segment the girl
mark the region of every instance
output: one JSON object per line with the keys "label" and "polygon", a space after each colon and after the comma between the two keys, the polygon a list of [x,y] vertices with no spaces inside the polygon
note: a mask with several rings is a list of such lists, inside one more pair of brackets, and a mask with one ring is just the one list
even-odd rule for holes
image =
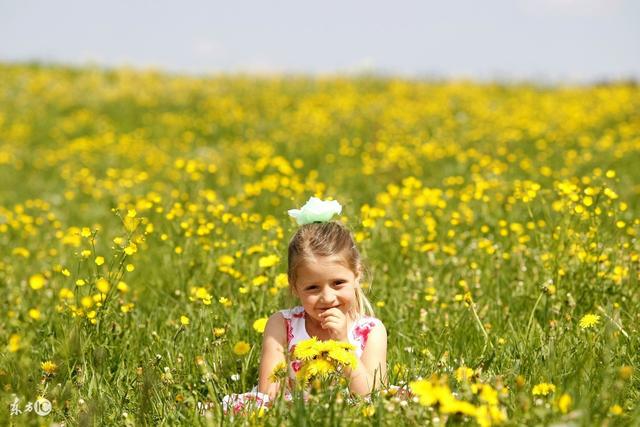
{"label": "girl", "polygon": [[[363,271],[360,255],[350,231],[339,222],[329,221],[333,214],[341,212],[341,206],[336,202],[325,202],[312,197],[301,210],[290,210],[289,214],[294,217],[301,226],[290,241],[288,249],[288,280],[291,293],[299,300],[300,305],[290,309],[279,311],[270,317],[265,328],[259,372],[259,382],[257,390],[239,395],[226,396],[223,402],[225,408],[241,409],[247,401],[255,401],[260,405],[266,403],[278,393],[279,383],[272,382],[269,378],[277,365],[287,360],[286,353],[292,354],[297,342],[314,337],[320,340],[337,340],[353,344],[359,361],[356,368],[345,372],[351,393],[366,396],[386,380],[386,363],[387,339],[385,327],[379,320],[373,317],[373,311],[361,288],[360,282]],[[295,374],[299,368],[299,362],[294,360],[289,363],[290,386],[295,379]]]}

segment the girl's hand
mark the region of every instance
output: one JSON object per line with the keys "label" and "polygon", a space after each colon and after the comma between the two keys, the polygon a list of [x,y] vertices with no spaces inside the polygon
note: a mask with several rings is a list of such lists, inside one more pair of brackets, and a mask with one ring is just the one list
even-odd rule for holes
{"label": "girl's hand", "polygon": [[338,308],[331,308],[320,314],[321,322],[321,327],[324,329],[328,329],[329,333],[331,339],[346,342],[348,342],[348,324],[346,315]]}

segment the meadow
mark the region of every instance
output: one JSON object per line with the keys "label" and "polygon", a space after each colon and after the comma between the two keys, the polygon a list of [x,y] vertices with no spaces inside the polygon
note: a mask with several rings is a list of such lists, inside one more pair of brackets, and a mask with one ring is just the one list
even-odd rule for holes
{"label": "meadow", "polygon": [[[640,89],[633,83],[569,86],[406,80],[380,77],[232,76],[190,77],[143,70],[82,68],[0,63],[0,326],[0,422],[15,425],[460,425],[638,425],[640,421],[640,290]],[[298,227],[285,211],[302,206],[310,196],[336,199],[344,206],[340,219],[352,229],[368,269],[367,295],[388,331],[389,384],[409,386],[414,398],[391,392],[374,393],[370,401],[345,397],[332,388],[315,390],[309,401],[277,402],[270,410],[224,415],[219,402],[225,394],[248,391],[256,383],[264,319],[278,310],[297,305],[286,286],[287,241]],[[27,408],[41,396],[51,402],[52,412],[42,417]]]}

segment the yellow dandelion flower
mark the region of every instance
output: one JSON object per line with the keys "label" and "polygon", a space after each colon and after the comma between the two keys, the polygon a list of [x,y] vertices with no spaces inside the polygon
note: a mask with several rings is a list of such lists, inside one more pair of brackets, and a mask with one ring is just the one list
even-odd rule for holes
{"label": "yellow dandelion flower", "polygon": [[36,290],[40,289],[46,284],[46,280],[44,276],[41,274],[34,274],[36,275],[32,275],[29,279],[29,285],[32,289]]}
{"label": "yellow dandelion flower", "polygon": [[63,287],[59,292],[59,294],[58,294],[60,299],[72,299],[74,295],[72,291],[70,289],[66,288]]}
{"label": "yellow dandelion flower", "polygon": [[313,337],[310,339],[302,341],[297,344],[293,353],[293,358],[301,360],[310,360],[319,355],[319,350],[317,346],[318,341],[316,337]]}
{"label": "yellow dandelion flower", "polygon": [[81,298],[80,302],[83,307],[88,308],[92,307],[94,303],[93,298],[90,296],[85,296]]}
{"label": "yellow dandelion flower", "polygon": [[137,245],[134,243],[130,243],[124,250],[125,254],[130,256],[137,252]]}
{"label": "yellow dandelion flower", "polygon": [[276,365],[272,371],[272,372],[269,377],[269,381],[273,382],[274,383],[286,378],[287,374],[287,366],[286,362],[282,361]]}
{"label": "yellow dandelion flower", "polygon": [[103,278],[99,278],[96,283],[96,287],[100,292],[105,294],[109,291],[110,287],[110,286],[109,282],[105,279]]}
{"label": "yellow dandelion flower", "polygon": [[277,264],[280,260],[280,258],[276,255],[267,255],[269,256],[261,257],[259,259],[259,267],[262,268],[268,268],[273,266]]}
{"label": "yellow dandelion flower", "polygon": [[250,344],[244,341],[239,341],[234,345],[233,350],[234,353],[239,356],[242,356],[248,353],[251,347]]}
{"label": "yellow dandelion flower", "polygon": [[469,381],[473,376],[473,369],[472,369],[468,367],[462,366],[458,368],[457,368],[455,372],[455,377],[458,382],[462,382]]}
{"label": "yellow dandelion flower", "polygon": [[9,338],[8,344],[8,348],[9,352],[15,353],[16,352],[21,348],[21,339],[19,335],[17,334],[12,334]]}
{"label": "yellow dandelion flower", "polygon": [[298,379],[305,383],[315,377],[323,378],[327,377],[331,373],[335,371],[335,367],[328,361],[324,359],[319,358],[308,361],[302,365],[300,371],[298,371],[296,375]]}
{"label": "yellow dandelion flower", "polygon": [[288,287],[288,277],[286,273],[281,273],[277,275],[275,279],[275,283],[276,287],[281,289],[284,288]]}
{"label": "yellow dandelion flower", "polygon": [[41,369],[48,375],[54,375],[58,367],[55,363],[49,360],[41,363]]}
{"label": "yellow dandelion flower", "polygon": [[375,407],[372,405],[367,405],[362,409],[362,413],[364,417],[370,417],[374,415],[375,413]]}
{"label": "yellow dandelion flower", "polygon": [[587,314],[581,318],[579,324],[580,328],[584,329],[591,328],[597,325],[600,319],[600,316],[596,314]]}
{"label": "yellow dandelion flower", "polygon": [[189,325],[190,321],[190,320],[187,316],[183,315],[180,317],[180,321],[181,325],[185,326]]}
{"label": "yellow dandelion flower", "polygon": [[213,332],[216,337],[220,337],[225,334],[225,328],[222,328],[218,327],[213,329]]}
{"label": "yellow dandelion flower", "polygon": [[610,407],[609,412],[613,415],[620,415],[624,412],[623,408],[619,405],[618,404],[614,404],[614,405]]}
{"label": "yellow dandelion flower", "polygon": [[554,384],[548,383],[539,383],[533,387],[532,392],[533,396],[540,395],[545,396],[555,391],[556,388]]}
{"label": "yellow dandelion flower", "polygon": [[560,397],[557,402],[557,406],[560,411],[564,414],[568,413],[569,410],[573,402],[572,398],[569,394],[565,393],[560,396]]}
{"label": "yellow dandelion flower", "polygon": [[39,320],[41,317],[41,312],[36,308],[30,308],[28,312],[29,317],[35,320]]}
{"label": "yellow dandelion flower", "polygon": [[104,264],[105,260],[103,256],[97,256],[94,261],[97,266],[100,266]]}
{"label": "yellow dandelion flower", "polygon": [[259,333],[263,333],[267,323],[268,319],[266,318],[260,318],[256,320],[255,320],[252,326],[255,331]]}
{"label": "yellow dandelion flower", "polygon": [[332,345],[329,349],[327,355],[329,359],[347,367],[354,369],[357,365],[357,358],[353,352],[354,347],[348,348],[338,345]]}

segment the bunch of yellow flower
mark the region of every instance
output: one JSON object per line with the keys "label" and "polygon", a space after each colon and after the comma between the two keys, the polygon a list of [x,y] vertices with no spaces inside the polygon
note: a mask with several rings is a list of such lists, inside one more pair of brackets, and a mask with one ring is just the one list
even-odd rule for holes
{"label": "bunch of yellow flower", "polygon": [[497,393],[492,387],[487,384],[473,384],[472,389],[476,389],[479,394],[480,404],[477,406],[468,401],[462,400],[457,398],[448,385],[446,376],[439,377],[435,375],[429,379],[425,379],[414,381],[409,384],[411,390],[418,398],[420,404],[424,406],[437,407],[440,413],[444,415],[450,415],[459,414],[473,417],[480,426],[485,427],[503,423],[507,419],[504,410],[500,408]]}
{"label": "bunch of yellow flower", "polygon": [[332,340],[320,341],[314,337],[297,344],[293,353],[293,357],[301,362],[300,370],[296,374],[297,378],[302,384],[306,384],[311,380],[315,378],[323,379],[328,377],[334,373],[341,373],[346,368],[354,369],[357,365],[357,358],[353,352],[355,347],[351,344]]}

